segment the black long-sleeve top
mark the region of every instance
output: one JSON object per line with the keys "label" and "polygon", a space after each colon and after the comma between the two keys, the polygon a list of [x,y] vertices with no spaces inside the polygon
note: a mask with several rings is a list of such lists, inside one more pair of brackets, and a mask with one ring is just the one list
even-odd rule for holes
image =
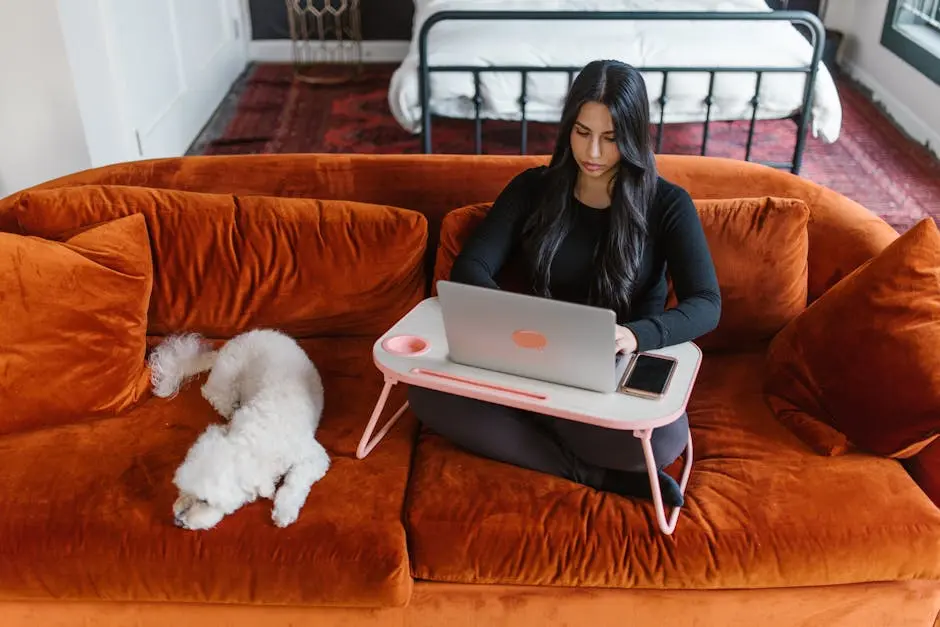
{"label": "black long-sleeve top", "polygon": [[[637,338],[639,352],[694,340],[716,328],[720,316],[721,298],[714,265],[697,211],[690,196],[684,189],[659,177],[654,198],[648,211],[648,240],[644,249],[630,311],[618,313],[618,323],[630,329]],[[503,190],[482,222],[467,240],[454,263],[450,277],[453,281],[500,289],[495,278],[520,243],[523,223],[536,204],[544,186],[540,180],[545,167],[541,166],[521,172]],[[549,288],[553,298],[586,304],[596,263],[594,255],[598,242],[606,242],[610,214],[609,210],[593,208],[571,198],[576,217],[573,227],[560,246],[551,264]],[[676,307],[666,310],[668,290],[667,266],[678,302]]]}

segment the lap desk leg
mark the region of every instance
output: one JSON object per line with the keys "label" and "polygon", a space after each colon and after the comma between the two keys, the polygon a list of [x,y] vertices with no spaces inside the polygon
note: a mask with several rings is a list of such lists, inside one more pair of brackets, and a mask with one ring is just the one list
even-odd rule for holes
{"label": "lap desk leg", "polygon": [[[617,393],[605,394],[463,366],[449,361],[446,338],[437,299],[432,297],[419,304],[374,343],[373,361],[385,377],[385,383],[358,446],[357,457],[361,459],[370,453],[400,418],[408,407],[406,401],[377,433],[373,434],[385,407],[392,386],[400,382],[615,429],[629,429],[641,440],[648,471],[658,523],[664,533],[671,534],[676,526],[680,508],[674,508],[667,519],[662,500],[651,440],[653,430],[677,420],[685,410],[701,361],[701,351],[692,342],[657,351],[677,358],[677,367],[668,392],[663,399],[653,401]],[[687,487],[692,467],[692,441],[689,433],[680,487],[683,495]]]}
{"label": "lap desk leg", "polygon": [[382,413],[392,386],[397,382],[386,377],[385,384],[361,439],[357,449],[357,458],[361,459],[368,455],[383,438],[405,412],[408,407],[407,400],[372,438],[372,433]]}

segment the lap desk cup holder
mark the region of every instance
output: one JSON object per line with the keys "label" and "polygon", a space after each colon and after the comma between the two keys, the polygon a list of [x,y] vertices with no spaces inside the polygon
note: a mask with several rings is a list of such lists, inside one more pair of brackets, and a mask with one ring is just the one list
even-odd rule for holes
{"label": "lap desk cup holder", "polygon": [[381,346],[384,351],[390,354],[400,356],[417,356],[426,353],[429,347],[429,343],[421,337],[414,335],[393,335],[385,339],[381,342]]}
{"label": "lap desk cup holder", "polygon": [[[368,455],[409,407],[406,401],[379,431],[374,432],[392,387],[399,382],[614,429],[631,430],[641,442],[646,460],[658,522],[664,533],[671,534],[676,525],[680,508],[674,508],[667,521],[662,501],[651,442],[653,429],[672,423],[684,413],[703,356],[695,343],[689,342],[648,352],[677,358],[676,369],[664,397],[652,400],[620,393],[602,393],[458,364],[448,360],[448,347],[438,298],[430,297],[418,304],[373,344],[373,361],[384,376],[385,383],[357,448],[357,457],[361,459]],[[689,432],[680,488],[685,493],[692,467],[692,440]]]}

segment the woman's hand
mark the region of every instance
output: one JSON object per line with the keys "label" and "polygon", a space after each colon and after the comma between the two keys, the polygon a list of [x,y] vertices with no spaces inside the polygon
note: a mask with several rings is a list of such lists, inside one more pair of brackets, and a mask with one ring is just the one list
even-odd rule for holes
{"label": "woman's hand", "polygon": [[631,330],[620,325],[616,325],[616,353],[622,352],[625,353],[632,353],[637,350],[638,342],[636,337]]}

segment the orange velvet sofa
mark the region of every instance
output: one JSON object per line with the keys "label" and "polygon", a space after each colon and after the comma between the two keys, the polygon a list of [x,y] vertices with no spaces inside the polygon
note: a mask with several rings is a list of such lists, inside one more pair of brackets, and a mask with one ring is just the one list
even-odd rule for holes
{"label": "orange velvet sofa", "polygon": [[[652,506],[467,454],[421,428],[408,411],[370,455],[357,460],[356,447],[383,383],[370,354],[376,338],[414,304],[431,294],[471,223],[517,171],[544,162],[541,157],[362,155],[261,155],[175,158],[122,164],[76,173],[0,199],[0,260],[18,276],[0,297],[7,344],[0,348],[0,376],[11,377],[0,414],[0,616],[5,627],[48,625],[465,625],[763,625],[930,626],[940,615],[940,439],[901,459],[855,450],[823,455],[804,442],[767,401],[768,353],[776,332],[791,318],[895,242],[899,234],[860,205],[802,178],[749,163],[705,157],[660,156],[661,174],[686,188],[708,217],[725,304],[717,335],[703,339],[704,361],[688,408],[696,453],[686,503],[673,536],[660,533]],[[318,436],[334,460],[325,478],[314,486],[297,523],[282,530],[271,524],[269,501],[248,505],[208,532],[181,531],[172,520],[173,472],[198,434],[217,418],[193,383],[172,399],[153,398],[146,386],[145,351],[170,332],[198,331],[218,341],[255,326],[277,326],[297,337],[324,375],[327,403]],[[754,234],[784,206],[791,206],[779,240],[759,242],[762,258],[742,259],[720,243],[728,211],[753,211]],[[799,273],[786,299],[750,301],[761,284],[731,286],[732,277],[775,270]],[[735,326],[754,329],[753,320],[765,327],[736,344]],[[21,355],[18,342],[37,347],[36,359]],[[389,408],[404,400],[403,386],[395,386]],[[34,279],[61,291],[23,286]]]}

